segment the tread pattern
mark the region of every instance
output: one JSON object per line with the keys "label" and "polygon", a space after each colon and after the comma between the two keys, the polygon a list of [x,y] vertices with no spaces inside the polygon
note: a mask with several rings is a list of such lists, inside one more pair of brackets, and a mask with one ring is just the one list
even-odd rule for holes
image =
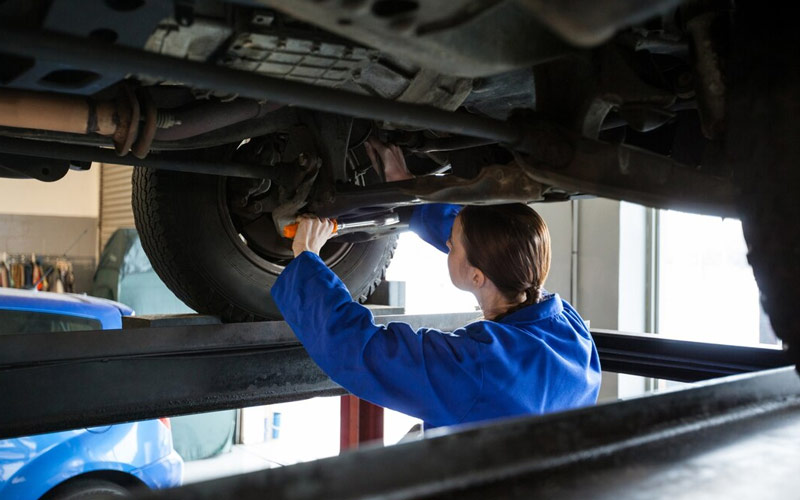
{"label": "tread pattern", "polygon": [[96,499],[114,497],[127,497],[131,496],[131,492],[122,486],[110,481],[101,479],[80,477],[79,476],[57,486],[42,497],[42,500],[67,500]]}
{"label": "tread pattern", "polygon": [[385,279],[387,270],[394,256],[397,245],[397,236],[391,236],[391,243],[386,245],[384,251],[384,255],[382,259],[383,265],[382,267],[372,280],[367,282],[363,291],[357,294],[357,299],[359,303],[363,303],[374,293],[377,288]]}
{"label": "tread pattern", "polygon": [[164,195],[170,191],[168,186],[164,186],[166,179],[155,170],[144,168],[134,168],[132,175],[132,203],[136,228],[143,247],[158,275],[175,295],[190,307],[198,311],[216,310],[223,300],[211,291],[204,296],[192,293],[196,290],[208,289],[191,266],[184,264],[193,260],[187,253],[188,245],[167,234],[173,226],[165,220],[166,216]]}
{"label": "tread pattern", "polygon": [[[175,295],[190,307],[201,313],[218,315],[227,321],[239,322],[266,319],[264,315],[258,314],[241,307],[221,290],[226,284],[215,285],[213,280],[197,261],[191,242],[178,237],[183,224],[176,212],[174,193],[191,189],[192,179],[201,182],[215,182],[215,177],[155,170],[143,168],[135,168],[132,175],[132,202],[136,226],[142,245],[158,275]],[[380,240],[383,246],[380,264],[361,285],[351,291],[358,302],[363,302],[372,294],[383,279],[396,249],[397,237],[393,236]],[[228,237],[220,233],[219,238]],[[184,238],[189,239],[189,235],[183,234]]]}

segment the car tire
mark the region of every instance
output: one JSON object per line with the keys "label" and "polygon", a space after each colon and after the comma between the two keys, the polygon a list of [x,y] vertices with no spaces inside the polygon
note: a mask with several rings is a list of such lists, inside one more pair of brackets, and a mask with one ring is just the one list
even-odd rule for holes
{"label": "car tire", "polygon": [[[185,303],[199,313],[217,315],[225,321],[249,321],[266,318],[277,319],[281,316],[270,295],[270,289],[288,260],[272,259],[251,248],[239,232],[226,200],[224,177],[141,168],[135,168],[133,175],[132,201],[136,225],[144,249],[154,269],[167,286]],[[382,279],[396,247],[396,237],[387,237],[360,243],[327,243],[321,253],[322,258],[343,281],[354,298],[363,302],[375,289]],[[263,230],[272,227],[271,216],[266,215]]]}
{"label": "car tire", "polygon": [[795,17],[777,9],[767,9],[755,2],[743,2],[737,5],[728,82],[730,86],[725,140],[727,160],[733,163],[742,194],[740,205],[744,234],[748,247],[748,257],[761,292],[761,299],[774,331],[788,346],[796,363],[800,366],[800,336],[798,332],[800,293],[800,185],[800,144],[797,133],[797,121],[800,114],[800,63],[796,54],[800,41],[800,33],[792,24]]}
{"label": "car tire", "polygon": [[127,489],[115,483],[109,481],[98,479],[90,479],[75,479],[56,487],[43,497],[43,500],[87,500],[102,499],[110,497],[127,497],[131,496],[131,492]]}

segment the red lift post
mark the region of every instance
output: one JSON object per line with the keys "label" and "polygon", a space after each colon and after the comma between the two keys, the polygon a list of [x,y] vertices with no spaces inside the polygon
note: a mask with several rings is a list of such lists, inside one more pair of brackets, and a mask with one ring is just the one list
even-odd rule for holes
{"label": "red lift post", "polygon": [[384,439],[384,408],[350,395],[341,396],[341,403],[340,452],[358,447],[362,444]]}

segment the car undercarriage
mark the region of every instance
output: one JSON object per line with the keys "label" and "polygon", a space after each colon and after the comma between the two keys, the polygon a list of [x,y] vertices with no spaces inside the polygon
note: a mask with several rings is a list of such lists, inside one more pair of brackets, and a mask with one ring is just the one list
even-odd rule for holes
{"label": "car undercarriage", "polygon": [[[655,2],[492,0],[265,0],[261,1],[11,0],[0,4],[0,175],[54,181],[93,162],[135,165],[134,210],[142,243],[159,275],[181,299],[196,310],[234,321],[279,316],[268,289],[293,254],[280,229],[304,212],[361,225],[359,230],[334,238],[323,250],[322,257],[344,280],[355,298],[365,300],[379,282],[414,206],[423,203],[557,202],[592,195],[743,220],[752,264],[775,330],[792,347],[796,342],[794,307],[800,209],[793,193],[799,176],[790,166],[800,157],[792,120],[798,108],[797,32],[789,27],[792,6],[770,14],[753,3],[660,0]],[[402,147],[415,180],[387,183],[370,163],[363,144],[371,137]]]}

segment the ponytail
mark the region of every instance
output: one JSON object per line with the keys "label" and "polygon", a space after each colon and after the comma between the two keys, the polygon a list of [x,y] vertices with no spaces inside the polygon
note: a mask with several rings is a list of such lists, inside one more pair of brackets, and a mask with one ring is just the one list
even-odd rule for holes
{"label": "ponytail", "polygon": [[495,322],[517,311],[526,307],[540,302],[542,298],[542,287],[534,285],[530,287],[525,291],[526,297],[524,301],[516,305],[511,307],[503,313],[494,318]]}
{"label": "ponytail", "polygon": [[525,306],[535,304],[541,301],[542,295],[542,287],[538,285],[535,285],[530,287],[525,291],[526,295],[526,299],[523,303]]}

